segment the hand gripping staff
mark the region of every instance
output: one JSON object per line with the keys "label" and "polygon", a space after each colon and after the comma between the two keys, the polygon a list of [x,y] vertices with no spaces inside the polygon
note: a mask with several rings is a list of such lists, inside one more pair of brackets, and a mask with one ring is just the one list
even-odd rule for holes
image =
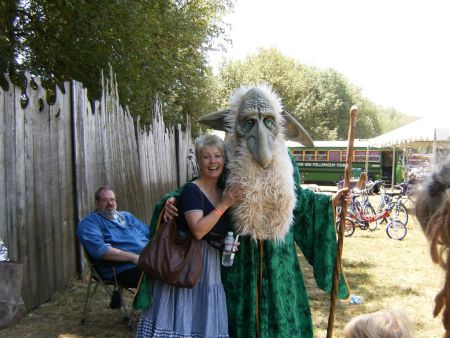
{"label": "hand gripping staff", "polygon": [[[347,209],[346,203],[344,199],[342,199],[342,205],[340,217],[340,223],[338,229],[338,239],[336,257],[333,277],[330,304],[330,310],[327,329],[327,338],[331,338],[334,324],[335,304],[336,306],[337,291],[339,283],[339,275],[341,264],[341,260],[343,248],[343,241],[345,228]],[[344,188],[349,188],[350,184],[350,179],[352,167],[354,141],[355,123],[357,111],[357,106],[353,105],[350,110],[350,116],[348,136],[347,156],[346,161],[344,175]]]}

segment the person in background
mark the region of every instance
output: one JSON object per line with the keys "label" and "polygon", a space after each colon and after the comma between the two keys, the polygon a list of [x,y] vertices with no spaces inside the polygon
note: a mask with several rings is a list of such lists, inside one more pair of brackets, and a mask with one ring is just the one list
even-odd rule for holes
{"label": "person in background", "polygon": [[[144,248],[148,242],[149,226],[130,213],[125,211],[117,211],[117,203],[114,191],[110,187],[102,186],[95,193],[95,211],[90,214],[86,217],[78,224],[76,232],[77,236],[93,262],[104,261],[112,261],[116,270],[118,283],[124,287],[136,288],[142,273],[141,269],[137,267],[137,263],[140,253]],[[97,269],[102,278],[109,280],[113,280],[113,271],[109,264],[98,264]]]}
{"label": "person in background", "polygon": [[444,284],[441,290],[435,297],[435,306],[432,314],[436,317],[442,312],[442,319],[445,330],[445,338],[450,338],[450,238],[450,160],[448,160],[440,166],[424,184],[418,193],[416,204],[416,216],[429,243],[430,247],[430,253],[432,261],[442,267],[445,273],[445,277]]}
{"label": "person in background", "polygon": [[[137,329],[137,337],[228,337],[228,319],[225,294],[221,278],[220,257],[221,245],[227,233],[229,222],[225,213],[239,198],[239,186],[223,186],[223,172],[226,162],[225,144],[217,135],[204,134],[197,139],[195,147],[197,162],[201,172],[197,179],[184,185],[177,201],[178,215],[176,219],[179,231],[191,233],[193,237],[201,241],[203,257],[203,268],[200,278],[192,289],[179,287],[154,279],[151,282],[152,305],[143,311]],[[143,284],[149,282],[144,279]]]}
{"label": "person in background", "polygon": [[409,338],[413,337],[411,324],[408,318],[402,311],[396,310],[381,310],[379,311],[358,316],[352,319],[344,328],[343,334],[345,338]]}
{"label": "person in background", "polygon": [[395,168],[395,181],[397,184],[401,184],[405,179],[404,167],[403,166],[401,161],[399,160]]}

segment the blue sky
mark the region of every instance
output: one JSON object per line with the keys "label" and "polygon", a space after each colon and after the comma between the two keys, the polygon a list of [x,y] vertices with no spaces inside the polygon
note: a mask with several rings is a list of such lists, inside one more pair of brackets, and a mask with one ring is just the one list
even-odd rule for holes
{"label": "blue sky", "polygon": [[323,69],[332,68],[343,74],[349,81],[362,88],[363,94],[374,102],[385,107],[392,107],[408,115],[440,117],[449,114],[450,76],[450,1],[444,0],[430,0],[426,1],[410,0],[380,0],[376,1],[358,0],[238,0],[235,9],[225,20],[231,24],[231,37],[233,45],[226,54],[216,54],[213,58],[213,63],[217,64],[224,58],[236,60],[257,52],[260,47],[275,47],[284,55],[295,58],[301,63],[314,66]]}

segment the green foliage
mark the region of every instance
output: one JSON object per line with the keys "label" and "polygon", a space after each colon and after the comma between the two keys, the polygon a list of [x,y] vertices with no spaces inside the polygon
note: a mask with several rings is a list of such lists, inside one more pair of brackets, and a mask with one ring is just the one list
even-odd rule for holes
{"label": "green foliage", "polygon": [[[244,61],[229,61],[224,64],[220,71],[219,77],[221,85],[219,92],[220,99],[218,100],[224,107],[227,103],[227,97],[232,91],[241,85],[249,85],[259,83],[269,83],[283,100],[284,108],[296,117],[305,127],[315,140],[326,140],[347,139],[348,133],[349,110],[355,104],[359,107],[355,133],[357,138],[368,138],[376,136],[392,128],[392,121],[385,123],[385,111],[362,96],[361,90],[350,83],[343,75],[332,69],[321,70],[313,67],[303,65],[291,58],[284,56],[275,49],[260,49],[256,54],[249,56]],[[399,121],[394,125],[401,125],[405,116],[393,110],[391,114],[393,120]]]}
{"label": "green foliage", "polygon": [[[1,1],[0,4],[0,73],[6,72],[8,70],[14,70],[16,67],[16,57],[15,50],[16,40],[14,28],[14,21],[17,9],[16,2],[12,1]],[[0,81],[2,85],[5,85],[1,76],[0,77]],[[13,75],[14,75],[14,72],[9,72]]]}
{"label": "green foliage", "polygon": [[410,116],[402,114],[397,111],[393,108],[388,108],[378,107],[377,112],[380,121],[381,129],[385,131],[385,132],[396,129],[404,125],[412,122],[418,119],[418,117]]}
{"label": "green foliage", "polygon": [[[225,25],[220,19],[232,7],[232,0],[99,0],[95,1],[73,0],[30,0],[26,1],[11,1],[11,10],[1,16],[12,24],[1,32],[0,41],[20,56],[20,63],[14,63],[16,59],[11,52],[1,58],[2,69],[12,73],[23,70],[29,70],[35,75],[42,76],[44,84],[53,85],[65,80],[76,79],[86,86],[91,98],[99,98],[101,70],[108,70],[110,65],[116,74],[122,104],[128,105],[133,114],[140,114],[143,122],[149,122],[149,112],[157,95],[163,102],[168,121],[184,122],[188,115],[194,117],[205,113],[210,108],[205,98],[211,81],[205,56],[209,50],[221,47],[219,37],[225,36]],[[9,36],[13,36],[12,40],[5,41]]]}
{"label": "green foliage", "polygon": [[314,139],[347,139],[348,113],[353,103],[359,106],[355,137],[366,138],[378,135],[408,122],[408,117],[394,110],[379,107],[361,95],[361,90],[350,84],[344,76],[332,69],[322,70],[304,65],[293,59],[284,56],[275,49],[263,49],[241,61],[227,61],[216,78],[212,75],[206,57],[208,52],[223,47],[227,40],[227,26],[221,19],[233,6],[234,0],[101,0],[94,1],[76,0],[8,0],[0,2],[0,72],[8,71],[17,84],[21,82],[20,72],[27,70],[43,79],[43,84],[50,87],[63,81],[73,79],[84,83],[92,100],[100,97],[100,77],[102,69],[108,71],[111,66],[116,76],[122,104],[128,106],[132,114],[141,116],[142,123],[150,122],[150,112],[157,96],[163,102],[165,119],[169,123],[183,123],[190,116],[195,135],[199,127],[195,122],[198,117],[227,106],[230,93],[243,84],[270,83],[282,98],[285,108],[303,123]]}

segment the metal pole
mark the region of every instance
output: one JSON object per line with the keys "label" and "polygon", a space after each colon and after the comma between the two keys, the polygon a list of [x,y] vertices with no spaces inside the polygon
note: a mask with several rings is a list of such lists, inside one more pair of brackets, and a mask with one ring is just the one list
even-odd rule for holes
{"label": "metal pole", "polygon": [[396,148],[394,144],[393,147],[393,153],[392,166],[391,183],[391,188],[392,190],[395,183],[396,164]]}

